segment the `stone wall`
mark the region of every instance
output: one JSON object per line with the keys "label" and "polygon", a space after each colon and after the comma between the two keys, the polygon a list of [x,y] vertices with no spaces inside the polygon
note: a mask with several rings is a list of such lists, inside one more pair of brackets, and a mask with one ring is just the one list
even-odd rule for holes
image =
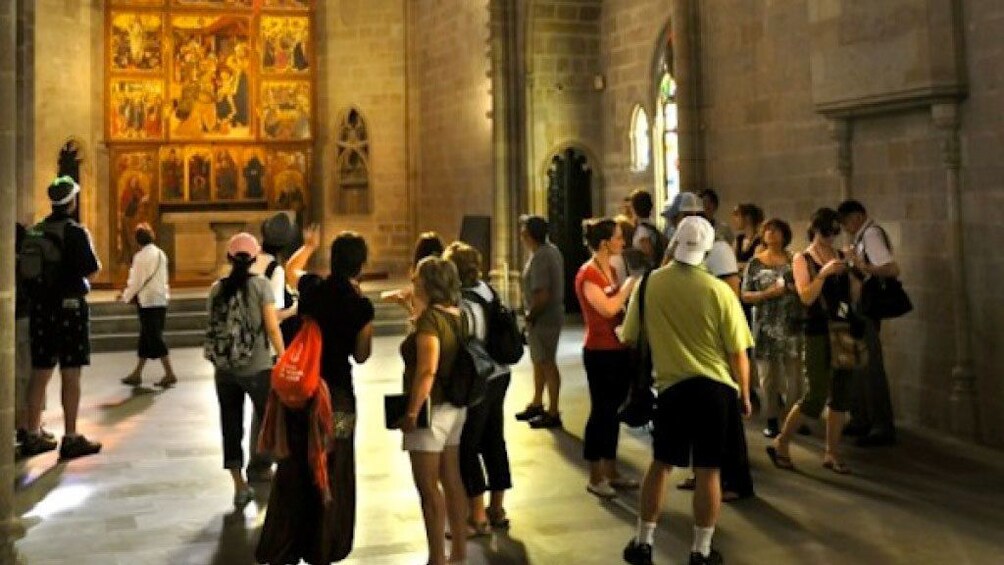
{"label": "stone wall", "polygon": [[[1004,445],[1004,381],[1000,378],[1004,360],[1004,347],[1000,338],[1004,332],[1004,286],[999,285],[1004,276],[1004,195],[1004,111],[1004,76],[1001,63],[1004,59],[1004,4],[996,0],[963,0],[962,5],[965,18],[967,64],[970,96],[962,106],[963,164],[963,214],[966,221],[965,241],[966,265],[973,316],[973,344],[985,432],[990,440]],[[939,219],[943,218],[942,200],[935,203],[935,213]]]}
{"label": "stone wall", "polygon": [[[805,244],[804,227],[813,208],[838,203],[841,193],[837,146],[829,119],[820,114],[813,98],[813,60],[805,46],[810,44],[812,1],[752,2],[745,0],[701,0],[698,5],[700,87],[699,98],[708,184],[718,189],[723,201],[723,217],[739,201],[757,201],[769,215],[790,219],[797,234],[793,249]],[[850,189],[888,229],[904,272],[903,280],[916,305],[915,313],[883,325],[885,353],[899,419],[943,430],[949,429],[949,398],[954,351],[946,181],[940,133],[934,126],[929,108],[917,107],[852,118]],[[1004,101],[999,62],[1004,54],[1004,6],[992,0],[965,0],[963,5],[970,98],[963,103],[963,216],[965,223],[966,264],[973,315],[972,331],[984,442],[1004,445],[1004,387],[995,375],[1004,358],[999,335],[1004,323],[1004,293],[993,284],[1004,274],[1004,260],[998,250],[1004,242],[1004,167],[1000,158],[1004,125],[999,110]],[[604,94],[604,160],[610,204],[639,183],[651,183],[650,174],[630,174],[627,130],[635,103],[651,103],[651,61],[671,3],[652,0],[611,0],[603,3],[602,66],[609,83]],[[898,56],[873,46],[873,58]],[[920,46],[909,55],[920,59],[931,54]]]}
{"label": "stone wall", "polygon": [[490,57],[488,53],[489,17],[488,1],[412,0],[409,4],[410,17],[408,33],[412,35],[409,53],[413,65],[409,73],[409,131],[413,161],[409,177],[412,183],[417,231],[435,230],[448,241],[458,237],[462,218],[465,214],[492,215],[494,170],[492,141]]}
{"label": "stone wall", "polygon": [[[70,138],[76,139],[82,147],[84,161],[81,167],[81,220],[91,231],[99,257],[107,263],[110,252],[108,217],[110,200],[107,188],[107,151],[103,146],[104,134],[103,108],[104,90],[102,58],[104,50],[103,29],[104,25],[103,4],[100,0],[39,0],[35,2],[34,179],[33,213],[37,220],[50,211],[46,189],[54,176],[59,149]],[[99,281],[107,280],[107,270],[99,274]]]}
{"label": "stone wall", "polygon": [[606,84],[602,97],[603,164],[605,173],[606,205],[608,211],[616,210],[623,197],[636,188],[654,189],[654,168],[651,164],[647,171],[631,172],[631,146],[629,136],[633,111],[636,105],[643,105],[651,122],[655,114],[656,86],[652,69],[660,39],[670,22],[671,0],[605,0],[602,9],[601,42],[601,62]]}
{"label": "stone wall", "polygon": [[528,163],[530,195],[529,210],[546,216],[547,169],[553,155],[570,145],[584,150],[593,168],[593,210],[598,214],[604,211],[601,193],[604,166],[600,161],[603,117],[600,104],[601,94],[594,81],[600,74],[600,28],[601,2],[597,0],[574,0],[550,1],[538,0],[529,5],[527,29],[527,77]]}
{"label": "stone wall", "polygon": [[[407,262],[411,246],[411,230],[408,207],[405,87],[405,7],[399,0],[374,0],[363,2],[352,0],[335,0],[319,4],[316,24],[321,40],[318,46],[318,127],[315,160],[315,211],[324,218],[325,238],[329,240],[342,230],[351,229],[365,235],[370,247],[370,270],[399,272]],[[337,212],[336,143],[341,116],[353,107],[365,118],[369,137],[370,159],[370,213],[341,216]]]}

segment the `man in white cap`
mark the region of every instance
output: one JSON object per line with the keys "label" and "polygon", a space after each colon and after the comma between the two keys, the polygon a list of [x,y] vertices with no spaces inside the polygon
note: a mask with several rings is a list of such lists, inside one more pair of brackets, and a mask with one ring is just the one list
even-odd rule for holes
{"label": "man in white cap", "polygon": [[56,449],[55,439],[41,430],[41,413],[48,383],[57,365],[60,369],[64,418],[64,434],[59,450],[60,460],[67,460],[97,453],[102,448],[100,443],[90,441],[78,433],[76,427],[81,394],[81,368],[90,364],[89,313],[86,297],[90,289],[89,279],[101,269],[88,230],[71,217],[77,208],[80,186],[72,177],[65,176],[55,179],[48,189],[53,213],[31,230],[56,243],[59,252],[48,258],[42,270],[48,274],[26,283],[31,299],[30,321],[32,362],[33,371],[28,393],[27,433],[21,445],[21,456],[30,456]]}
{"label": "man in white cap", "polygon": [[642,324],[651,343],[659,345],[652,348],[655,383],[659,393],[653,431],[653,459],[642,485],[637,535],[623,551],[624,561],[636,565],[651,565],[653,538],[669,474],[674,466],[693,468],[696,478],[694,501],[694,538],[689,564],[722,563],[720,553],[711,549],[711,541],[721,505],[720,467],[736,449],[735,439],[742,431],[741,415],[748,417],[751,412],[749,397],[749,363],[745,351],[754,344],[739,301],[730,287],[707,271],[704,262],[715,241],[714,229],[708,221],[699,217],[686,217],[677,226],[672,262],[652,273],[647,285],[645,320],[639,318],[637,295],[632,297],[623,328],[623,340],[630,344],[637,339]]}

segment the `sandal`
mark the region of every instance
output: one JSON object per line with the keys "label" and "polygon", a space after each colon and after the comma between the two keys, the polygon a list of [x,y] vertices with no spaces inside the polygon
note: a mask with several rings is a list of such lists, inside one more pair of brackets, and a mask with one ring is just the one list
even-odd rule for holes
{"label": "sandal", "polygon": [[154,384],[154,386],[163,388],[167,389],[172,387],[177,384],[178,380],[175,376],[165,376],[159,381]]}
{"label": "sandal", "polygon": [[[478,523],[469,518],[467,519],[467,539],[490,536],[492,532],[491,525],[487,521]],[[445,534],[447,539],[452,539],[452,531],[447,530]]]}
{"label": "sandal", "polygon": [[779,469],[790,470],[795,470],[795,467],[790,457],[786,455],[781,455],[775,446],[771,445],[766,447],[766,451],[773,465]]}
{"label": "sandal", "polygon": [[134,374],[130,374],[130,375],[120,380],[121,383],[128,386],[138,386],[142,384],[141,376]]}
{"label": "sandal", "polygon": [[507,517],[505,509],[501,508],[495,509],[490,507],[485,510],[488,517],[488,522],[493,528],[506,529],[510,527],[510,521]]}
{"label": "sandal", "polygon": [[823,467],[835,473],[843,475],[847,475],[851,474],[851,469],[839,460],[832,458],[828,458],[822,462]]}

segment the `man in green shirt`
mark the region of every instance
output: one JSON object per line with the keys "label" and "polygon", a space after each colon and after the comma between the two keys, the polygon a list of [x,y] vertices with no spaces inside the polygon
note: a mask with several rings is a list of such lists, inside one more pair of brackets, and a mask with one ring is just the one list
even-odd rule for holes
{"label": "man in green shirt", "polygon": [[714,227],[701,217],[687,217],[678,226],[673,261],[651,274],[647,284],[645,320],[640,320],[637,297],[632,297],[623,329],[623,341],[633,344],[643,322],[652,352],[656,386],[659,393],[653,433],[654,458],[643,481],[637,535],[624,550],[624,560],[634,565],[651,565],[652,541],[669,473],[674,466],[692,466],[696,477],[694,501],[695,528],[689,564],[721,563],[721,555],[710,546],[721,503],[719,471],[724,460],[737,448],[735,439],[742,431],[741,413],[748,418],[751,412],[749,397],[749,366],[746,351],[753,343],[740,303],[730,287],[707,271],[703,263],[715,240]]}

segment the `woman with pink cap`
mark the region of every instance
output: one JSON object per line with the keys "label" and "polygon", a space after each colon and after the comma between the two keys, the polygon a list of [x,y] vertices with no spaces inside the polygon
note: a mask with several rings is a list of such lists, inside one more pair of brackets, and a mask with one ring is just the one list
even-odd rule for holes
{"label": "woman with pink cap", "polygon": [[[260,251],[258,242],[250,233],[239,233],[231,238],[227,250],[227,258],[231,265],[231,272],[212,286],[208,299],[209,322],[204,345],[204,356],[214,364],[216,389],[220,410],[224,457],[224,466],[231,474],[235,487],[234,504],[239,510],[254,498],[255,493],[244,477],[243,422],[245,395],[251,398],[256,413],[263,414],[269,390],[272,353],[269,348],[269,342],[279,357],[284,353],[284,345],[275,310],[275,299],[268,279],[250,272]],[[251,429],[253,443],[258,431]]]}

